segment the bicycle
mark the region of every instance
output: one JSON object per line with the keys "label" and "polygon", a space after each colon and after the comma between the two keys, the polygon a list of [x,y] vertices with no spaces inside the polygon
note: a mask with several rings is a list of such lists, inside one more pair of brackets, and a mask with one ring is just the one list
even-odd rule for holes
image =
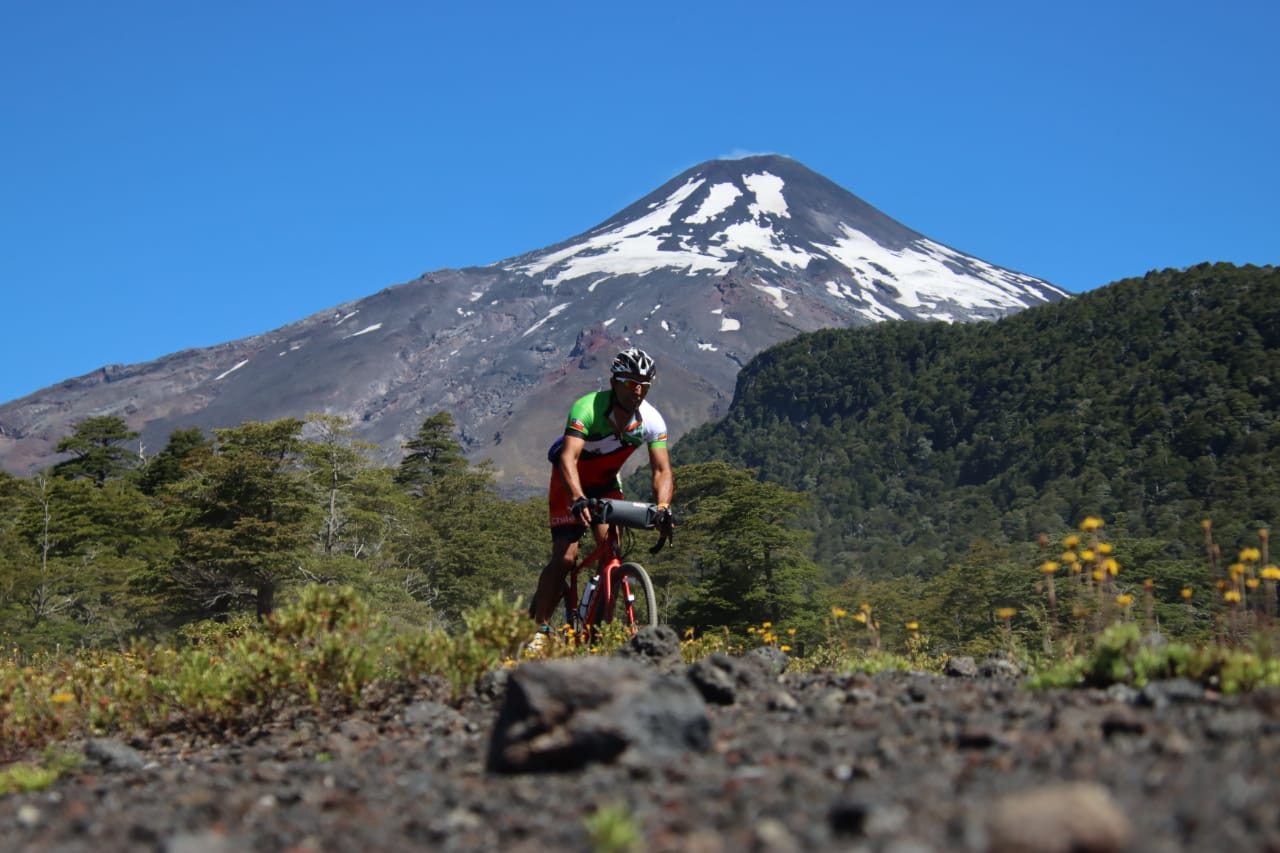
{"label": "bicycle", "polygon": [[[622,559],[621,529],[656,529],[658,509],[655,504],[604,498],[590,499],[589,506],[593,523],[604,523],[608,525],[605,541],[573,565],[564,588],[565,621],[579,642],[587,642],[598,636],[598,626],[617,620],[623,624],[628,636],[634,636],[639,627],[658,625],[657,601],[651,578],[640,564]],[[582,597],[578,595],[578,573],[597,563],[597,573],[590,580]],[[664,531],[650,553],[656,553],[671,540],[670,531]]]}

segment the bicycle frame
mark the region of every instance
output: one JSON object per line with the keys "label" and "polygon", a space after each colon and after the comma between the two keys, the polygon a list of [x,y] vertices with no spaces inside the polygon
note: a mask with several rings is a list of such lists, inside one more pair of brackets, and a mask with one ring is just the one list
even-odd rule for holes
{"label": "bicycle frame", "polygon": [[[617,525],[609,524],[604,542],[595,546],[586,556],[576,561],[570,573],[566,595],[566,603],[569,614],[575,614],[581,602],[579,594],[579,573],[597,563],[597,573],[600,578],[599,585],[595,593],[597,597],[603,595],[606,603],[605,614],[612,614],[614,601],[613,573],[621,564],[621,554],[620,533]],[[583,633],[587,637],[578,637],[580,641],[590,636],[595,625],[595,617],[599,607],[592,605],[583,621]],[[625,578],[623,584],[624,592],[629,595]],[[631,606],[628,600],[628,617],[632,615],[630,611]]]}

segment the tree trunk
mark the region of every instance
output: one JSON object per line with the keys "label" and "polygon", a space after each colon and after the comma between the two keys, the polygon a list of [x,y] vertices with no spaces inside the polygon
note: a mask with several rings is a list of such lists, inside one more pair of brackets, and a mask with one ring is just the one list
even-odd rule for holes
{"label": "tree trunk", "polygon": [[257,587],[256,614],[258,621],[264,621],[274,611],[274,594],[277,588],[273,580],[261,580]]}

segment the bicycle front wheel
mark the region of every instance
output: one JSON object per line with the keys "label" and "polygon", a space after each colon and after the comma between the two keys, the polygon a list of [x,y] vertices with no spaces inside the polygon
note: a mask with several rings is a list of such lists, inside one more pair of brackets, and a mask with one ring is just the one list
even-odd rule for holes
{"label": "bicycle front wheel", "polygon": [[604,601],[602,595],[595,622],[619,621],[626,627],[629,634],[634,634],[640,627],[658,625],[657,601],[652,582],[646,570],[637,563],[625,562],[613,571],[611,586],[613,594],[611,603]]}

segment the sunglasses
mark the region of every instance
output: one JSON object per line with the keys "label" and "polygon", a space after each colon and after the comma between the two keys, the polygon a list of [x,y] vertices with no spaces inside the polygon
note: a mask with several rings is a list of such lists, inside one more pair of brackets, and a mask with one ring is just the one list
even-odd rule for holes
{"label": "sunglasses", "polygon": [[633,379],[620,377],[617,381],[629,388],[637,390],[642,389],[647,390],[652,385],[651,381],[644,381]]}

